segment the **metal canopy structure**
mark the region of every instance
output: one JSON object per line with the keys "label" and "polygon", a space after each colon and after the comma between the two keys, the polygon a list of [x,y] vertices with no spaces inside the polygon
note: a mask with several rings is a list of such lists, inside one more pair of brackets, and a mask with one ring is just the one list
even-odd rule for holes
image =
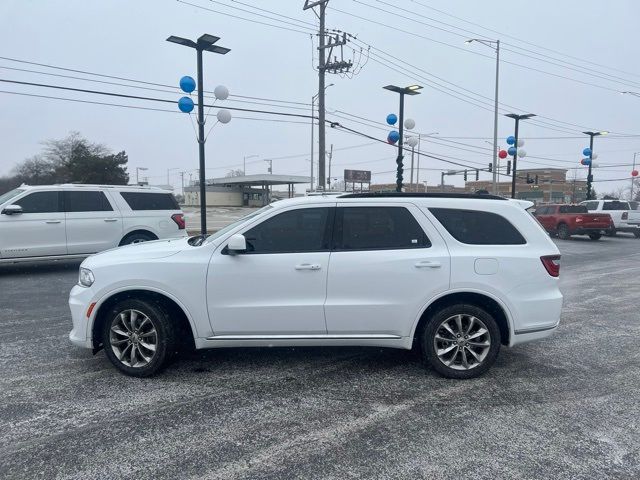
{"label": "metal canopy structure", "polygon": [[207,185],[232,185],[237,186],[241,185],[252,186],[263,186],[288,185],[310,183],[310,177],[306,176],[280,175],[266,174],[258,174],[254,175],[248,175],[208,179],[206,182]]}

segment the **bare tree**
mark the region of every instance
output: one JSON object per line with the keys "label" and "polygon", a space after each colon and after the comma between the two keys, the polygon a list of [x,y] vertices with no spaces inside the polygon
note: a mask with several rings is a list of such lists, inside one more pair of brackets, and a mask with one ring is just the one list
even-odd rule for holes
{"label": "bare tree", "polygon": [[232,169],[234,170],[229,170],[226,175],[226,177],[237,177],[244,176],[244,171],[241,169]]}

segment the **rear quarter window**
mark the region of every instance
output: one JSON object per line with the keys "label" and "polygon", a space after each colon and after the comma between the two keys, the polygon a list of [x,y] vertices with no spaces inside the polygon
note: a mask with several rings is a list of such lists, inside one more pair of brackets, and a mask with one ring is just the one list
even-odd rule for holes
{"label": "rear quarter window", "polygon": [[449,233],[457,240],[462,243],[476,245],[519,245],[526,244],[526,240],[514,226],[503,216],[491,212],[444,208],[431,208],[429,210]]}
{"label": "rear quarter window", "polygon": [[584,213],[588,213],[587,207],[583,205],[566,205],[560,207],[559,210],[560,213],[571,213],[575,214]]}
{"label": "rear quarter window", "polygon": [[120,192],[120,194],[132,210],[179,210],[180,208],[174,196],[170,193],[124,192]]}
{"label": "rear quarter window", "polygon": [[602,210],[604,211],[609,210],[607,211],[622,210],[629,210],[629,205],[627,202],[617,201],[605,201],[607,202],[603,202],[603,206]]}

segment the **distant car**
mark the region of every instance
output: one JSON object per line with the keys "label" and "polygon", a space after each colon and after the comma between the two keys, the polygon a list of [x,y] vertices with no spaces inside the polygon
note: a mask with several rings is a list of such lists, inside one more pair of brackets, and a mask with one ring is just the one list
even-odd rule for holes
{"label": "distant car", "polygon": [[614,228],[613,222],[609,214],[599,213],[589,213],[585,205],[578,205],[557,204],[537,207],[534,214],[542,226],[552,235],[556,235],[561,239],[567,239],[573,235],[587,235],[593,240],[597,240],[601,238],[601,231],[608,230]]}
{"label": "distant car", "polygon": [[640,202],[636,201],[630,201],[628,202],[631,209],[632,210],[638,210],[638,207]]}
{"label": "distant car", "polygon": [[560,256],[557,246],[525,209],[531,203],[489,195],[417,194],[352,194],[298,197],[271,204],[228,226],[203,241],[202,236],[125,247],[91,256],[81,264],[78,284],[68,298],[74,324],[69,339],[78,346],[95,350],[103,348],[111,363],[125,374],[141,377],[156,374],[184,344],[199,348],[267,346],[371,346],[407,349],[418,346],[426,363],[443,376],[462,379],[479,376],[493,365],[501,345],[510,346],[550,336],[559,324],[562,302],[559,286]]}
{"label": "distant car", "polygon": [[65,184],[61,185],[35,186],[24,185],[0,196],[0,263],[80,257],[123,245],[154,240],[186,236],[184,215],[171,192],[153,187]]}
{"label": "distant car", "polygon": [[614,224],[613,229],[605,230],[605,234],[611,236],[615,236],[617,232],[633,233],[636,238],[640,238],[640,211],[632,210],[628,202],[619,200],[604,199],[602,200],[589,200],[581,202],[580,205],[585,205],[590,213],[606,213],[610,215]]}

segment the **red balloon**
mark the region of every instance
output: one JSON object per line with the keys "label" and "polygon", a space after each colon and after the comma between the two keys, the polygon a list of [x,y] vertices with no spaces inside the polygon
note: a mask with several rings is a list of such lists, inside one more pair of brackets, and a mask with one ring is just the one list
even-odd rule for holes
{"label": "red balloon", "polygon": [[632,176],[635,177],[639,175],[639,174],[638,170],[633,170],[631,173]]}
{"label": "red balloon", "polygon": [[506,158],[508,154],[506,150],[500,150],[499,155],[498,153],[499,158],[504,159]]}

